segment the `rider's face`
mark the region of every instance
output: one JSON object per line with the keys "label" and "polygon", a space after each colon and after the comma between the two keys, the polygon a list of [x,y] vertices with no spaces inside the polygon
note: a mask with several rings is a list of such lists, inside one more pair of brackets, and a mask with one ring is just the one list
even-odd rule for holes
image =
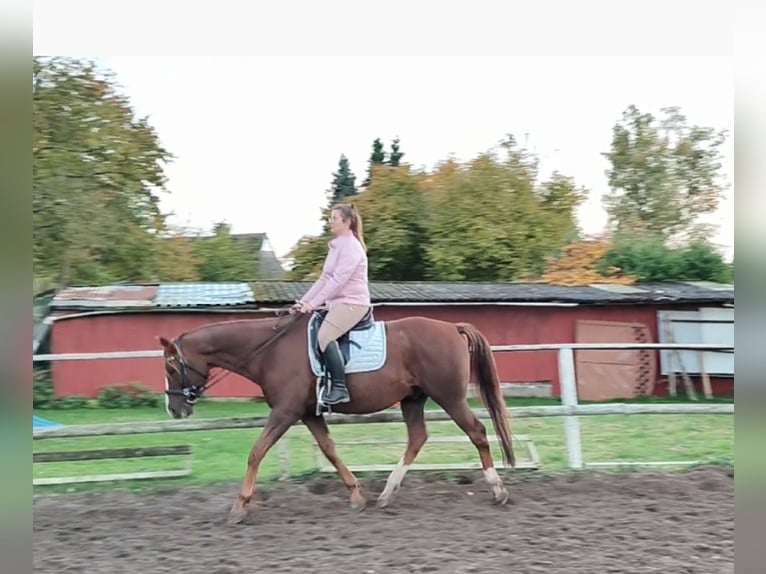
{"label": "rider's face", "polygon": [[349,229],[349,222],[344,220],[341,214],[338,210],[332,211],[330,219],[331,229],[332,232],[337,235],[346,231]]}

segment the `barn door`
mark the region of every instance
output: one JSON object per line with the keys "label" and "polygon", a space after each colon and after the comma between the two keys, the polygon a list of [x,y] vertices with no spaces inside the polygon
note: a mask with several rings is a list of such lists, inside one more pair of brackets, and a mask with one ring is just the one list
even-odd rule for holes
{"label": "barn door", "polygon": [[[655,353],[651,350],[577,350],[575,354],[575,365],[579,400],[594,401],[624,399],[653,394],[657,368]],[[577,343],[652,343],[648,327],[640,323],[632,323],[582,320],[576,322],[576,330],[575,339]]]}

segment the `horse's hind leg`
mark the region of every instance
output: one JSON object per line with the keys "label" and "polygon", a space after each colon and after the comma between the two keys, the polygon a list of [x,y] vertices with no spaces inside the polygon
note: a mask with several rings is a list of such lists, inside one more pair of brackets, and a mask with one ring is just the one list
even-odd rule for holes
{"label": "horse's hind leg", "polygon": [[338,472],[341,479],[347,488],[350,494],[350,500],[352,509],[357,510],[363,510],[366,506],[366,500],[361,491],[361,487],[357,479],[347,466],[344,464],[337,454],[334,442],[330,436],[330,432],[326,421],[322,416],[308,415],[302,419],[304,423],[309,429],[326,458],[331,462]]}
{"label": "horse's hind leg", "polygon": [[495,503],[505,504],[509,496],[495,468],[484,424],[478,419],[464,399],[460,400],[452,399],[444,402],[434,398],[452,418],[455,422],[467,435],[471,441],[478,450],[485,478],[488,484]]}
{"label": "horse's hind leg", "polygon": [[427,399],[426,395],[422,394],[413,398],[406,398],[401,401],[401,409],[408,433],[408,443],[405,453],[395,469],[390,473],[383,491],[378,497],[377,506],[381,508],[386,507],[391,501],[394,495],[399,488],[404,477],[428,438],[424,413],[424,407]]}

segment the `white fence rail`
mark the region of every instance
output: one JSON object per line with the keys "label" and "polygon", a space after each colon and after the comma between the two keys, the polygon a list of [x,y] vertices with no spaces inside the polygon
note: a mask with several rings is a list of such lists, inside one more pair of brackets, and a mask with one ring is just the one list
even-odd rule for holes
{"label": "white fence rail", "polygon": [[[616,403],[592,405],[579,405],[575,372],[574,350],[690,350],[734,353],[734,346],[706,344],[679,344],[661,343],[627,344],[619,343],[609,344],[572,343],[567,344],[519,345],[499,345],[491,347],[493,352],[557,351],[561,392],[562,406],[534,407],[521,407],[512,409],[512,415],[516,418],[539,417],[564,417],[568,461],[570,469],[582,469],[584,465],[579,420],[579,416],[654,414],[701,414],[734,415],[734,404],[628,404]],[[136,423],[116,423],[72,426],[53,429],[39,429],[33,431],[33,438],[37,439],[175,432],[263,427],[266,419],[262,417],[237,418]],[[33,355],[33,362],[151,358],[162,358],[162,351],[48,354]],[[344,415],[334,414],[328,418],[328,424],[348,424],[402,422],[402,417],[400,412],[381,412],[368,415]],[[451,418],[444,411],[428,411],[425,419],[429,421],[447,421]],[[488,418],[488,413],[483,410],[476,410],[478,418]],[[677,464],[673,462],[646,462],[629,464]],[[595,466],[607,463],[591,463]]]}
{"label": "white fence rail", "polygon": [[[569,344],[502,345],[491,346],[492,351],[497,352],[553,351],[568,350],[690,350],[728,352],[734,352],[734,347],[709,344],[676,344],[666,343],[624,344],[620,343],[609,344],[572,343]],[[32,360],[37,362],[77,361],[125,359],[161,358],[164,353],[160,350],[140,351],[45,354],[33,355]]]}

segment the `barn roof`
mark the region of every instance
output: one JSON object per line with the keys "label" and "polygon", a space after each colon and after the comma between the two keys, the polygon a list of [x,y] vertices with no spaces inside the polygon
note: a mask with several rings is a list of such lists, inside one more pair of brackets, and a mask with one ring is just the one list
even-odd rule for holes
{"label": "barn roof", "polygon": [[[584,286],[561,286],[541,284],[504,283],[394,282],[371,282],[372,301],[377,304],[454,304],[589,304],[594,305],[617,304],[686,303],[734,303],[734,285],[722,285],[703,282],[668,283],[651,283],[626,286],[597,284]],[[59,292],[50,303],[52,309],[114,309],[196,309],[220,307],[251,308],[289,304],[302,296],[310,286],[310,282],[266,281],[218,283],[162,283],[158,285],[119,285],[99,287],[74,287]]]}
{"label": "barn roof", "polygon": [[[625,286],[621,285],[597,284],[585,286],[561,286],[544,284],[518,283],[426,282],[372,282],[370,286],[374,303],[551,303],[556,302],[590,304],[671,302],[709,302],[734,303],[734,286],[699,282],[673,283],[656,283]],[[258,304],[279,304],[292,302],[300,297],[311,286],[310,282],[259,281],[250,283]]]}
{"label": "barn roof", "polygon": [[168,283],[160,284],[153,302],[156,307],[187,307],[210,306],[235,306],[255,303],[252,290],[247,283]]}
{"label": "barn roof", "polygon": [[114,308],[137,307],[152,307],[158,289],[156,285],[124,285],[120,284],[95,287],[71,287],[58,292],[49,304],[53,308]]}

